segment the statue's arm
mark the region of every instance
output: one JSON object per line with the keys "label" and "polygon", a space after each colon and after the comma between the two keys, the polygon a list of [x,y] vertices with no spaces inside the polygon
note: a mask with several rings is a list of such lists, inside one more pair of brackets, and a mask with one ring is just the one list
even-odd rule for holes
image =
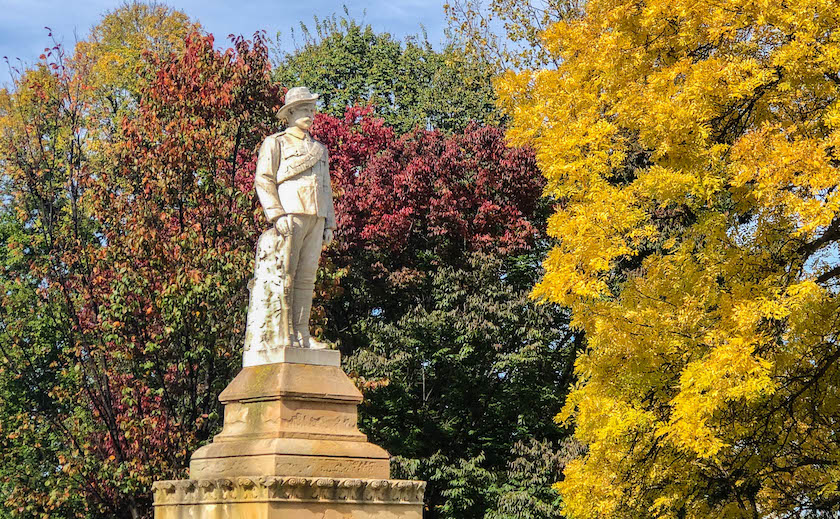
{"label": "statue's arm", "polygon": [[280,147],[275,137],[268,137],[263,142],[259,151],[255,174],[255,188],[267,219],[272,224],[286,213],[279,199],[276,182],[276,176],[280,159]]}
{"label": "statue's arm", "polygon": [[[325,219],[325,229],[336,229],[336,222],[331,182],[331,177],[328,172],[328,176],[330,184],[330,191],[329,204],[327,210],[327,215]],[[327,170],[329,171],[329,158],[328,151],[325,150],[327,166]]]}

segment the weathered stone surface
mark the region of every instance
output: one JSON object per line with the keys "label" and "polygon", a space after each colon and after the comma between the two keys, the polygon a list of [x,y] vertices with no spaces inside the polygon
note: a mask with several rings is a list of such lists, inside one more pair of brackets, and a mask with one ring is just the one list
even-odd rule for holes
{"label": "weathered stone surface", "polygon": [[355,519],[421,519],[425,482],[381,479],[346,478],[320,478],[255,476],[251,477],[156,482],[153,487],[156,519],[217,519],[240,518],[287,519],[342,519],[351,517]]}
{"label": "weathered stone surface", "polygon": [[246,438],[256,439],[285,437],[290,438],[312,438],[357,441],[365,441],[366,436],[357,429],[357,416],[354,404],[339,404],[324,402],[284,399],[282,400],[228,403],[225,409],[224,430],[215,438],[215,442],[234,441]]}
{"label": "weathered stone surface", "polygon": [[253,474],[313,477],[317,476],[379,478],[385,479],[389,477],[389,455],[385,450],[371,443],[363,442],[284,438],[214,443],[200,449],[193,455],[190,466],[190,474],[193,479],[219,478]]}
{"label": "weathered stone surface", "polygon": [[300,399],[342,402],[357,404],[362,402],[362,395],[351,381],[343,372],[340,367],[297,363],[277,363],[265,365],[245,367],[220,395],[219,400],[226,405],[232,402],[243,402],[274,399],[283,397]]}
{"label": "weathered stone surface", "polygon": [[[370,442],[357,428],[357,407],[363,396],[336,363],[323,362],[324,357],[311,350],[306,353],[292,353],[286,362],[245,367],[219,396],[226,409],[223,428],[212,442],[194,452],[190,465],[190,480],[155,482],[154,487],[155,519],[422,519],[424,482],[389,480],[389,453]],[[292,357],[299,362],[288,362]]]}
{"label": "weathered stone surface", "polygon": [[367,442],[367,437],[357,429],[357,405],[362,399],[361,393],[339,367],[319,364],[277,363],[245,367],[219,397],[225,405],[224,429],[214,438],[214,442],[199,449],[193,454],[190,465],[190,474],[193,479],[204,479],[256,475],[278,476],[389,478],[389,455],[384,449]]}
{"label": "weathered stone surface", "polygon": [[243,366],[283,361],[275,356],[278,350],[292,346],[322,348],[328,346],[311,338],[309,324],[315,281],[322,245],[331,243],[336,223],[329,169],[328,148],[312,138],[309,131],[314,119],[318,95],[310,93],[306,87],[292,87],[286,94],[280,116],[289,122],[286,130],[267,136],[260,147],[254,178],[254,186],[266,217],[272,226],[260,235],[257,245],[254,277],[249,284],[250,296],[246,326]]}

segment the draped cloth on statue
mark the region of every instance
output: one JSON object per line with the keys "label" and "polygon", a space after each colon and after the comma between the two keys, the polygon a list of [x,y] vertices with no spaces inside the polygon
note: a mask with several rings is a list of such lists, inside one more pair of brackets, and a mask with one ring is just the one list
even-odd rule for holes
{"label": "draped cloth on statue", "polygon": [[288,345],[282,343],[282,330],[288,335],[289,323],[282,322],[284,304],[284,296],[288,299],[291,288],[286,286],[286,277],[283,271],[282,248],[284,238],[272,227],[261,234],[257,244],[254,278],[249,282],[248,287],[250,291],[244,348],[246,352],[253,350],[261,351],[277,349]]}

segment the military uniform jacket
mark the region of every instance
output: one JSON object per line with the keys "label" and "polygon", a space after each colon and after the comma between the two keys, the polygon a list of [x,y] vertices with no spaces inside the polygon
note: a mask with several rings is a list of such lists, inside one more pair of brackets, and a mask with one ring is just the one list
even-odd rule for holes
{"label": "military uniform jacket", "polygon": [[267,218],[272,223],[285,214],[303,214],[316,215],[325,218],[325,228],[335,229],[336,224],[328,165],[328,153],[325,146],[310,137],[308,132],[302,140],[284,131],[267,137],[260,147],[255,175],[255,188]]}

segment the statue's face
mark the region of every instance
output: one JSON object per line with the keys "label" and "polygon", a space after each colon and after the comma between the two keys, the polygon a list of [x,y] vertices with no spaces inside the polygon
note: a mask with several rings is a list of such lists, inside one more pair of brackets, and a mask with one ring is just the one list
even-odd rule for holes
{"label": "statue's face", "polygon": [[313,103],[307,103],[294,107],[289,110],[289,121],[290,125],[296,126],[302,130],[307,131],[311,128],[316,110],[316,105]]}

